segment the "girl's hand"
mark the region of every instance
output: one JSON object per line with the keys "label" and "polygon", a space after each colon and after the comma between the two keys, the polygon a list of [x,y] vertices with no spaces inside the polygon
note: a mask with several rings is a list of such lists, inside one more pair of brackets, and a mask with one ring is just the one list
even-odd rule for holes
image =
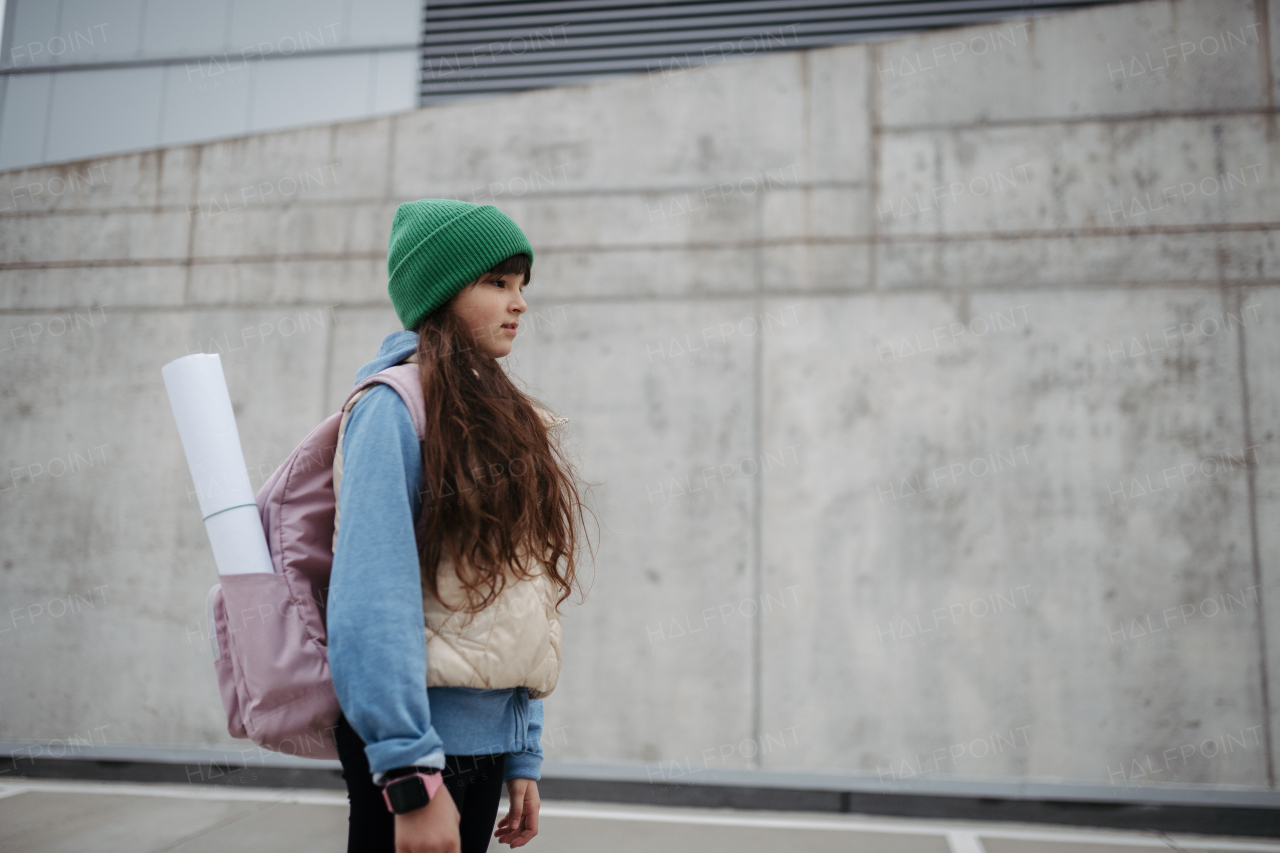
{"label": "girl's hand", "polygon": [[460,815],[446,786],[441,785],[426,805],[407,813],[395,815],[394,822],[395,853],[460,853]]}
{"label": "girl's hand", "polygon": [[513,848],[522,846],[538,834],[538,819],[540,804],[536,781],[525,778],[514,778],[506,781],[510,806],[508,814],[499,822],[494,833],[500,843],[507,843]]}

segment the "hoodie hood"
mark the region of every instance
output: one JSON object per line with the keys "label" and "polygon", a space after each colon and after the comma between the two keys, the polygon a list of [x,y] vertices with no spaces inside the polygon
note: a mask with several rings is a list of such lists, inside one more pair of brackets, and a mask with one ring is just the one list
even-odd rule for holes
{"label": "hoodie hood", "polygon": [[401,330],[389,334],[384,338],[376,356],[357,371],[354,384],[358,384],[362,380],[371,375],[399,363],[410,355],[416,350],[418,337],[417,333],[411,330]]}

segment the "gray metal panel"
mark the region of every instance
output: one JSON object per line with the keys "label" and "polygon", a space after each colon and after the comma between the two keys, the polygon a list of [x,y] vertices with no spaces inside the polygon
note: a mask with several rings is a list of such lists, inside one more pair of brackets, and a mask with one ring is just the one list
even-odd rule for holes
{"label": "gray metal panel", "polygon": [[421,7],[418,0],[359,0],[350,16],[348,26],[344,28],[348,33],[350,43],[364,45],[401,44],[412,41],[421,26]]}
{"label": "gray metal panel", "polygon": [[[250,132],[257,132],[294,126],[352,120],[371,113],[369,77],[371,65],[377,55],[365,53],[331,57],[302,57],[292,61],[262,64],[256,76],[250,119]],[[315,91],[324,93],[322,98],[307,96]]]}
{"label": "gray metal panel", "polygon": [[395,49],[415,45],[421,26],[421,7],[418,0],[273,0],[234,3],[229,0],[173,0],[145,3],[140,0],[10,0],[7,9],[13,25],[5,29],[13,48],[0,55],[0,70],[14,73],[45,66],[72,67],[83,71],[95,66],[132,67],[205,59],[226,52],[234,57],[267,55],[276,59],[338,50]]}
{"label": "gray metal panel", "polygon": [[93,62],[133,58],[139,54],[143,0],[63,0],[57,31],[47,46],[50,56],[45,57],[54,64]]}
{"label": "gray metal panel", "polygon": [[[9,0],[5,40],[8,44],[5,55],[0,60],[0,67],[29,67],[49,59],[44,55],[47,42],[57,31],[58,5],[40,0]],[[31,53],[37,54],[33,60]]]}
{"label": "gray metal panel", "polygon": [[163,145],[172,145],[249,133],[249,107],[254,80],[247,70],[227,73],[214,78],[192,73],[190,68],[176,65],[161,68],[167,78],[164,90],[163,121],[159,143]]}
{"label": "gray metal panel", "polygon": [[273,2],[235,3],[232,8],[229,42],[233,51],[261,43],[271,43],[277,50],[292,51],[336,44],[342,36],[345,11],[343,0],[273,0]]}
{"label": "gray metal panel", "polygon": [[[3,113],[0,117],[0,170],[41,161],[52,80],[51,74],[30,74],[10,77],[4,80],[5,92],[3,103]],[[0,207],[10,206],[14,203],[0,200]]]}
{"label": "gray metal panel", "polygon": [[874,3],[837,0],[749,0],[638,2],[634,0],[535,0],[531,2],[472,2],[468,0],[444,0],[426,4],[422,44],[420,102],[424,104],[453,98],[566,84],[617,74],[672,71],[777,50],[791,50],[887,37],[914,31],[962,25],[1098,4],[1092,0],[1020,3],[1007,0],[913,0]]}
{"label": "gray metal panel", "polygon": [[159,136],[159,112],[164,73],[162,68],[130,68],[110,71],[54,73],[47,139],[43,158],[52,162],[76,160],[97,155],[105,151],[122,151],[148,148],[157,145]]}
{"label": "gray metal panel", "polygon": [[405,51],[383,52],[376,54],[375,78],[373,82],[375,87],[374,101],[371,112],[378,114],[400,111],[411,108],[416,99],[417,77],[416,72],[418,57],[415,51],[410,49]]}
{"label": "gray metal panel", "polygon": [[142,54],[148,57],[183,56],[198,56],[216,53],[232,48],[227,43],[229,13],[227,0],[203,0],[197,3],[181,3],[172,1],[161,3],[148,3],[144,20]]}

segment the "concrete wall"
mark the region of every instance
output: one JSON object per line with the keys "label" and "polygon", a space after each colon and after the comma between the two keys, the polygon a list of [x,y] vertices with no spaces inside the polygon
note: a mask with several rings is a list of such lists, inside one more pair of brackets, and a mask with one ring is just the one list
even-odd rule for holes
{"label": "concrete wall", "polygon": [[357,369],[397,325],[385,294],[384,245],[396,203],[430,195],[496,202],[526,228],[538,252],[528,318],[507,365],[569,422],[603,524],[588,603],[566,613],[566,668],[546,706],[548,758],[646,762],[657,780],[726,767],[849,771],[903,785],[926,777],[1273,786],[1277,703],[1280,447],[1277,148],[1277,2],[1158,0],[852,46],[772,55],[675,76],[630,78],[426,109],[386,118],[2,174],[3,443],[0,739],[61,738],[98,730],[107,744],[230,745],[202,633],[204,596],[215,574],[158,368],[193,350],[221,351],[250,468],[258,482],[345,394]]}

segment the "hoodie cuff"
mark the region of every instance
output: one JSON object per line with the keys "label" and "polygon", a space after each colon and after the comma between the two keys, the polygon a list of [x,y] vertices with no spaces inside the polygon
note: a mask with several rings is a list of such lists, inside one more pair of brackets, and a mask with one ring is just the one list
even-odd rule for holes
{"label": "hoodie cuff", "polygon": [[[411,766],[426,771],[439,770],[443,770],[445,766],[445,755],[443,750],[437,750],[420,759],[403,766]],[[372,782],[376,785],[381,785],[387,771],[372,773]]]}
{"label": "hoodie cuff", "polygon": [[504,762],[504,781],[516,778],[526,778],[539,781],[541,777],[540,771],[542,762],[542,757],[534,753],[527,752],[507,753]]}
{"label": "hoodie cuff", "polygon": [[399,767],[417,764],[430,764],[444,768],[444,753],[443,744],[434,727],[429,726],[427,734],[413,742],[403,738],[389,738],[381,742],[368,744],[364,749],[369,762],[371,773],[380,773]]}

